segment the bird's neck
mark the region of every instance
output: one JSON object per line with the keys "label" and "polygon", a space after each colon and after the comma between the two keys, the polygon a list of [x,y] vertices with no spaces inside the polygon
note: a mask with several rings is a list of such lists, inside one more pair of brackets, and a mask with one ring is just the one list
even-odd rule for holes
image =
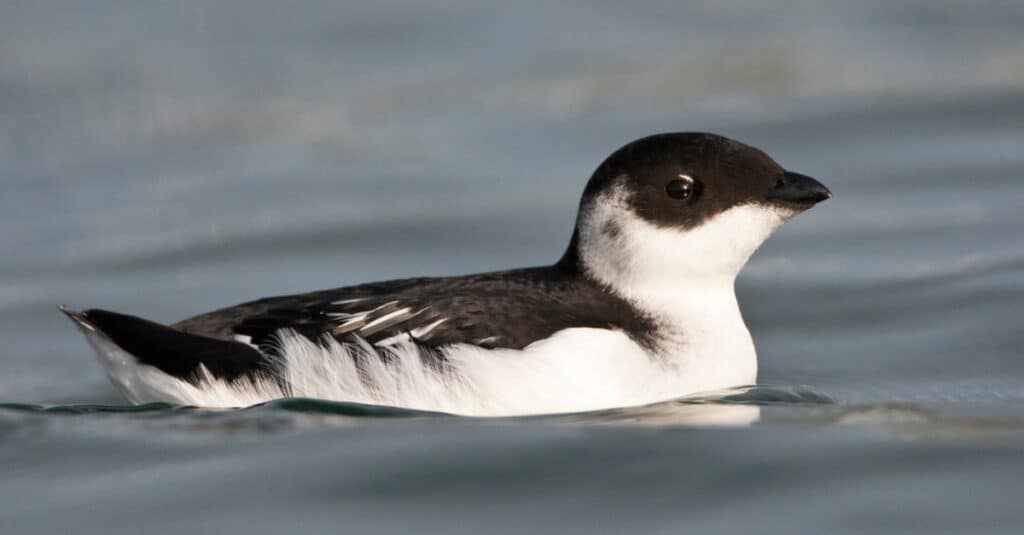
{"label": "bird's neck", "polygon": [[653,281],[649,284],[635,284],[628,287],[612,288],[612,292],[629,302],[658,325],[665,338],[686,338],[691,345],[693,340],[713,332],[731,333],[746,333],[746,328],[739,307],[734,288],[735,277],[724,276],[692,279],[667,283],[663,281]]}
{"label": "bird's neck", "polygon": [[[573,243],[561,264],[575,267],[581,274],[629,303],[654,323],[653,350],[659,359],[684,376],[702,378],[701,384],[725,386],[755,382],[756,376],[756,352],[738,305],[734,288],[737,275],[753,252],[784,218],[755,206],[733,208],[699,227],[687,230],[657,227],[627,212],[598,209],[588,211],[579,221]],[[610,232],[608,221],[615,221]]]}

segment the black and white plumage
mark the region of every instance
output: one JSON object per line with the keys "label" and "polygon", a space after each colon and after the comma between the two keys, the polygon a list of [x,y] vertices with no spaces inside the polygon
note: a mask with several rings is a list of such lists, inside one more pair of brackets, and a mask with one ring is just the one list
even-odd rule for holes
{"label": "black and white plumage", "polygon": [[118,387],[131,402],[163,401],[202,406],[242,406],[278,397],[301,396],[393,405],[474,415],[499,415],[575,411],[641,404],[756,381],[756,354],[736,302],[732,283],[750,255],[784,220],[831,195],[826,188],[809,177],[787,172],[761,151],[713,134],[675,133],[642,138],[615,152],[598,167],[584,191],[571,244],[561,260],[550,266],[457,277],[407,279],[263,299],[207,313],[169,326],[103,310],[65,311],[84,331]]}

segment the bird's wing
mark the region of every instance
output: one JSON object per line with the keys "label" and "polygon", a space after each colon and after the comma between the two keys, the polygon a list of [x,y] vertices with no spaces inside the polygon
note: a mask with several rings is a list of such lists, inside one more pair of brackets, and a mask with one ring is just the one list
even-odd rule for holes
{"label": "bird's wing", "polygon": [[203,372],[231,382],[243,377],[266,377],[281,382],[273,357],[282,330],[291,330],[313,341],[322,341],[326,335],[338,340],[383,345],[392,337],[409,336],[425,359],[444,358],[435,348],[463,343],[489,348],[521,348],[566,328],[581,327],[621,329],[642,342],[644,334],[652,329],[643,316],[629,311],[629,304],[609,294],[590,291],[554,271],[539,269],[443,279],[418,279],[386,282],[297,295],[262,299],[197,316],[169,327],[131,316],[96,309],[80,312],[61,309],[85,331],[111,367],[124,364],[117,351],[124,350],[142,364],[153,366],[173,376],[197,384]]}
{"label": "bird's wing", "polygon": [[548,335],[565,327],[592,325],[596,320],[581,316],[573,310],[593,310],[593,306],[570,307],[562,297],[569,291],[540,270],[465,277],[391,281],[305,294],[264,299],[209,313],[182,322],[173,326],[185,332],[224,339],[242,340],[257,345],[270,341],[276,332],[282,329],[291,329],[313,340],[328,334],[342,341],[357,337],[377,345],[395,336],[408,335],[419,344],[430,347],[466,343],[487,347],[521,348],[535,340],[538,335]]}
{"label": "bird's wing", "polygon": [[357,337],[372,343],[378,343],[390,337],[400,334],[408,334],[418,341],[427,345],[468,341],[461,339],[451,339],[451,333],[440,339],[435,332],[441,325],[453,319],[439,302],[430,302],[421,295],[404,295],[400,293],[354,297],[350,294],[342,293],[329,300],[297,305],[288,302],[271,307],[260,313],[248,315],[233,326],[233,332],[238,335],[247,336],[257,343],[281,329],[292,329],[310,338],[329,335],[341,340]]}

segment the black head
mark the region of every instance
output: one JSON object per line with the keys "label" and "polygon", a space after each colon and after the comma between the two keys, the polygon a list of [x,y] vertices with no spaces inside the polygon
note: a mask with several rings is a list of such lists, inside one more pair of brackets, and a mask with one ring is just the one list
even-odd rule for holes
{"label": "black head", "polygon": [[787,171],[762,151],[718,135],[703,133],[669,133],[650,136],[633,142],[616,151],[599,166],[585,188],[573,240],[559,266],[576,271],[582,267],[607,285],[638,284],[640,280],[677,280],[682,276],[735,276],[755,249],[787,218],[832,196],[826,187],[809,177]]}
{"label": "black head", "polygon": [[804,210],[832,195],[827,188],[812,178],[787,171],[761,150],[721,136],[705,133],[667,133],[646,137],[627,144],[608,157],[595,171],[584,192],[584,201],[611,188],[624,188],[624,200],[640,218],[662,227],[694,228],[715,215],[739,205],[756,204],[775,206],[794,212]]}

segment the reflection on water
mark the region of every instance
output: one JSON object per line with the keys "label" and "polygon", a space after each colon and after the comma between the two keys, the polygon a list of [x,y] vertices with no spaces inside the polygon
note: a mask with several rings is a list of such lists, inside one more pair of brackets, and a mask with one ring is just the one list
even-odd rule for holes
{"label": "reflection on water", "polygon": [[15,422],[59,416],[80,420],[79,425],[92,426],[101,418],[115,428],[129,432],[137,425],[144,432],[250,433],[255,434],[291,432],[308,428],[361,425],[372,422],[429,420],[440,424],[458,421],[508,425],[555,424],[622,426],[638,425],[664,428],[717,426],[741,427],[759,424],[778,426],[824,426],[845,425],[866,426],[904,437],[924,438],[937,436],[973,438],[1024,431],[1024,420],[1016,416],[970,417],[905,403],[884,403],[865,405],[838,405],[822,394],[803,388],[756,386],[711,393],[648,405],[581,413],[495,418],[466,418],[453,415],[391,407],[303,398],[281,399],[242,409],[214,409],[174,406],[158,403],[135,406],[90,404],[50,405],[0,403],[0,423],[15,431]]}
{"label": "reflection on water", "polygon": [[636,408],[612,410],[596,414],[580,415],[578,421],[590,423],[625,424],[636,424],[656,426],[742,426],[759,422],[762,408],[756,406],[715,404],[695,404],[668,402]]}

